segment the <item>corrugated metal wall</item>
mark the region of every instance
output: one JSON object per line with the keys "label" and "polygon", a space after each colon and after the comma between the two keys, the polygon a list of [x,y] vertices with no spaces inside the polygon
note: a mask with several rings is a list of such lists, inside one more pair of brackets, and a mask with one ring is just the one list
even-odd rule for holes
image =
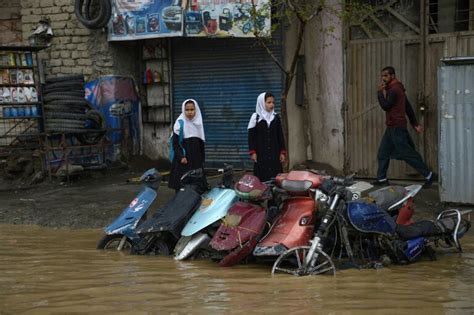
{"label": "corrugated metal wall", "polygon": [[[429,35],[427,42],[426,52],[423,57],[419,37],[408,37],[404,39],[366,40],[351,41],[346,52],[346,81],[347,85],[346,102],[348,106],[347,119],[347,137],[346,164],[349,171],[355,171],[362,176],[375,177],[377,168],[377,152],[379,143],[385,129],[385,114],[379,107],[376,96],[377,85],[380,81],[380,70],[387,65],[391,65],[395,67],[398,77],[405,85],[409,99],[415,110],[418,120],[426,127],[423,135],[414,134],[411,126],[409,129],[415,142],[417,149],[424,158],[429,167],[434,170],[438,170],[438,110],[437,99],[438,91],[437,70],[442,57],[467,56],[474,55],[474,32],[463,32],[465,33]],[[418,173],[404,162],[392,160],[388,175],[391,178],[407,179]],[[420,63],[423,59],[425,63],[425,75]],[[421,105],[426,110],[421,114],[420,109]]]}
{"label": "corrugated metal wall", "polygon": [[468,203],[474,204],[474,106],[474,65],[459,65],[457,66],[441,66],[439,70],[439,118],[440,132],[439,151],[440,177],[441,181],[440,190],[440,197],[441,201]]}
{"label": "corrugated metal wall", "polygon": [[[247,126],[250,116],[255,110],[256,99],[261,92],[270,91],[275,95],[278,109],[282,86],[282,74],[267,52],[252,39],[187,39],[173,39],[172,44],[173,66],[172,70],[173,84],[173,113],[175,118],[180,114],[182,101],[188,98],[195,98],[200,105],[203,115],[206,137],[206,165],[210,167],[221,167],[223,162],[232,163],[235,167],[252,166],[248,155]],[[281,60],[281,44],[272,46],[272,49]]]}

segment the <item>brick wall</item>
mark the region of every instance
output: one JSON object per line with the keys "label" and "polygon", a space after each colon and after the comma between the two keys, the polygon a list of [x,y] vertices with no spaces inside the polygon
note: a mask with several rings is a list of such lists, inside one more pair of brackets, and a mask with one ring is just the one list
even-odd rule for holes
{"label": "brick wall", "polygon": [[45,77],[52,76],[74,74],[84,74],[87,79],[94,79],[101,75],[115,74],[122,75],[131,75],[137,78],[139,69],[139,50],[136,42],[124,42],[108,43],[106,30],[90,30],[83,26],[77,19],[74,12],[74,0],[21,0],[21,11],[22,33],[25,42],[32,33],[34,28],[43,16],[50,19],[54,35],[51,41],[51,46],[41,52],[40,56],[44,63]]}
{"label": "brick wall", "polygon": [[4,0],[0,0],[0,44],[13,44],[22,42],[21,13],[21,6],[19,1]]}

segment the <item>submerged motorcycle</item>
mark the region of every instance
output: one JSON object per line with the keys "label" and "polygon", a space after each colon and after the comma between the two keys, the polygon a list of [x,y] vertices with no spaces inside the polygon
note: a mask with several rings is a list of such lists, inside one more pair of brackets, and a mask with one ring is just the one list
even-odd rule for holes
{"label": "submerged motorcycle", "polygon": [[179,235],[185,223],[189,218],[193,211],[198,207],[201,202],[201,196],[207,189],[207,183],[202,169],[196,169],[186,172],[180,179],[183,186],[165,205],[157,210],[153,217],[137,226],[136,232],[140,237],[140,242],[134,244],[132,250],[133,254],[144,254],[169,255],[179,238]]}
{"label": "submerged motorcycle", "polygon": [[137,225],[145,218],[150,206],[156,198],[161,178],[159,172],[153,168],[148,170],[140,177],[139,182],[143,182],[143,187],[136,197],[133,200],[111,224],[104,228],[106,235],[102,237],[97,246],[98,249],[113,249],[130,251],[133,245],[138,243],[140,241],[140,237],[136,231]]}
{"label": "submerged motorcycle", "polygon": [[175,247],[174,252],[176,260],[183,260],[195,257],[205,257],[211,254],[208,245],[212,237],[219,226],[221,220],[227,213],[232,204],[238,201],[238,197],[232,188],[233,180],[233,167],[227,164],[223,170],[223,176],[222,183],[216,187],[212,188],[207,194],[203,196],[201,203],[199,207],[185,225],[181,232],[181,237]]}
{"label": "submerged motorcycle", "polygon": [[261,182],[256,176],[250,175],[244,175],[235,186],[234,190],[240,198],[240,201],[236,203],[229,209],[220,226],[209,243],[210,247],[216,250],[216,256],[220,259],[219,265],[223,267],[235,265],[249,255],[255,247],[265,228],[267,217],[267,210],[264,201],[272,199],[271,186]]}
{"label": "submerged motorcycle", "polygon": [[322,176],[310,171],[291,171],[287,173],[280,174],[276,177],[274,193],[280,195],[282,200],[279,214],[276,218],[269,231],[258,243],[253,251],[253,255],[261,259],[268,260],[273,260],[285,251],[296,246],[306,245],[312,236],[318,207],[316,202],[317,190],[322,180]]}
{"label": "submerged motorcycle", "polygon": [[[318,188],[327,176],[311,170],[304,171],[292,171],[280,174],[276,177],[276,192],[283,196],[279,214],[267,234],[259,241],[252,254],[263,261],[275,261],[282,253],[291,248],[306,245],[312,237],[319,211],[318,200],[322,193]],[[422,187],[418,186],[396,187],[398,186],[382,188],[390,193],[379,192],[373,195],[393,215],[407,222],[413,214],[411,199]],[[352,200],[361,199],[361,194],[374,186],[364,182],[358,182],[347,188],[350,192]]]}
{"label": "submerged motorcycle", "polygon": [[373,261],[387,257],[394,263],[407,263],[415,261],[420,258],[423,253],[431,251],[430,243],[439,244],[444,243],[448,246],[453,246],[462,251],[459,239],[470,229],[470,220],[462,217],[470,214],[471,210],[461,211],[452,209],[441,212],[435,221],[424,220],[413,224],[397,224],[394,218],[384,209],[369,199],[364,199],[352,201],[352,193],[346,188],[354,183],[352,178],[334,178],[325,179],[320,186],[321,191],[325,194],[328,207],[314,236],[309,242],[310,246],[300,246],[289,249],[280,255],[273,265],[272,273],[280,272],[300,276],[306,275],[329,274],[335,275],[336,269],[334,260],[341,260],[346,257],[353,265],[363,266],[356,261]]}

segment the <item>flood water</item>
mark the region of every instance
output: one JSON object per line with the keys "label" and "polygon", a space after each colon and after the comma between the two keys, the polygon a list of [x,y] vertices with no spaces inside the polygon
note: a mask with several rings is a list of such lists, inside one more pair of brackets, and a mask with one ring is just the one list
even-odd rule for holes
{"label": "flood water", "polygon": [[0,225],[0,314],[93,312],[98,313],[193,313],[204,314],[251,313],[351,313],[362,314],[384,312],[398,314],[405,312],[474,313],[474,238],[472,230],[463,240],[465,254],[439,252],[437,261],[423,261],[407,266],[397,266],[376,270],[340,270],[335,277],[330,276],[294,277],[287,275],[270,276],[270,266],[254,265],[245,265],[229,268],[220,268],[211,261],[176,262],[170,257],[154,257],[132,256],[113,251],[106,252],[94,249],[101,235],[101,230],[58,230],[29,226]]}

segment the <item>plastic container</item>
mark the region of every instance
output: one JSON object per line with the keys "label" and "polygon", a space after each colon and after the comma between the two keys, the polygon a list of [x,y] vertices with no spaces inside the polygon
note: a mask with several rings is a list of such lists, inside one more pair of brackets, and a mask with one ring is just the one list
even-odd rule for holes
{"label": "plastic container", "polygon": [[31,108],[31,116],[38,116],[38,109],[37,105],[32,105]]}
{"label": "plastic container", "polygon": [[21,117],[25,116],[25,108],[22,106],[17,108],[18,116]]}
{"label": "plastic container", "polygon": [[24,109],[24,116],[32,116],[32,111],[31,106],[25,106]]}
{"label": "plastic container", "polygon": [[11,117],[11,108],[9,107],[4,107],[3,110],[3,117]]}

